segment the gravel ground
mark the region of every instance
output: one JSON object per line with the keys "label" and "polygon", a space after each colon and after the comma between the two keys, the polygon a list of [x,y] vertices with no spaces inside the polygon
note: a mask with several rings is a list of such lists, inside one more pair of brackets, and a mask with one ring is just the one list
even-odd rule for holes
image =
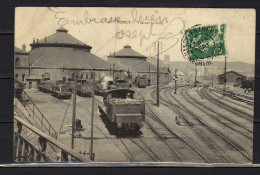
{"label": "gravel ground", "polygon": [[[182,141],[168,132],[146,115],[146,118],[151,121],[158,131],[163,134],[167,141],[174,149],[183,162],[208,162],[212,163],[217,162],[231,162],[248,163],[235,151],[228,145],[221,142],[221,138],[213,134],[199,123],[193,116],[187,116],[187,119],[194,124],[195,128],[191,126],[180,117],[180,124],[177,124],[175,120],[178,113],[168,106],[162,104],[158,107],[154,105],[155,99],[151,96],[156,87],[152,86],[145,89],[134,89],[146,99],[146,111],[152,110],[171,130],[183,139],[186,143]],[[154,159],[142,150],[139,145],[152,154],[137,138],[132,138],[133,141],[127,138],[119,138],[111,133],[106,126],[99,115],[98,109],[98,105],[102,105],[102,97],[96,95],[94,118],[94,142],[95,162],[144,162],[159,161]],[[58,136],[58,140],[70,147],[71,145],[71,131],[72,107],[72,100],[61,100],[39,91],[35,89],[25,90],[33,100],[44,115],[55,129],[57,131],[61,131]],[[89,152],[90,140],[91,102],[92,98],[77,96],[76,118],[81,120],[85,130],[80,132],[82,136],[81,138],[75,138],[75,150],[83,154]],[[200,119],[208,125],[212,126],[220,133],[224,135],[238,145],[244,151],[250,155],[252,152],[252,141],[245,139],[238,134],[224,126],[201,111],[184,100],[181,95],[176,94],[183,104],[194,113],[199,115]],[[165,162],[180,161],[169,148],[151,129],[146,123],[142,129],[140,138],[157,154],[160,160]],[[240,118],[229,112],[219,110],[217,106],[201,98],[195,91],[191,89],[187,92],[195,99],[207,106],[219,111],[224,115],[229,117],[233,120],[243,123],[252,130],[253,124]],[[204,133],[204,137],[194,130],[198,130]],[[215,149],[209,142],[209,139],[215,145]],[[161,95],[162,98],[166,98],[162,92]],[[225,153],[225,159],[222,157]],[[194,147],[198,152],[194,151]],[[200,153],[204,158],[199,155]]]}

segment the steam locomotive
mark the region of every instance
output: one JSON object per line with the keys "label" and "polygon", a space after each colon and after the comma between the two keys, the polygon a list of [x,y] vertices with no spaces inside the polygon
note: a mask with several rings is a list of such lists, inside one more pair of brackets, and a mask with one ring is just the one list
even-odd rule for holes
{"label": "steam locomotive", "polygon": [[134,93],[136,92],[130,89],[114,89],[109,91],[104,95],[103,100],[104,104],[103,106],[99,105],[100,112],[106,116],[110,122],[111,126],[112,125],[120,131],[118,132],[135,132],[139,131],[139,129],[143,127],[142,123],[145,119],[145,103],[143,99],[134,98]]}

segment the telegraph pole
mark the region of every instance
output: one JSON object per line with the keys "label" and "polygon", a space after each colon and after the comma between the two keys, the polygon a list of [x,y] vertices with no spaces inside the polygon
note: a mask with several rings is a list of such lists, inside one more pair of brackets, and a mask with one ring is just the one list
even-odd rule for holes
{"label": "telegraph pole", "polygon": [[73,76],[74,80],[74,84],[73,97],[73,107],[72,122],[72,131],[71,144],[71,148],[74,149],[74,139],[75,127],[76,111],[76,87],[77,81],[76,76],[77,78],[76,72],[74,72],[74,78]]}
{"label": "telegraph pole", "polygon": [[93,132],[94,116],[94,112],[95,96],[95,72],[92,72],[92,105],[91,120],[91,138],[90,153],[90,158],[93,162],[94,160],[94,156],[95,154],[93,152]]}
{"label": "telegraph pole", "polygon": [[177,92],[177,82],[176,84],[177,78],[176,80],[177,76],[177,67],[175,70],[175,89],[174,94],[178,93]]}
{"label": "telegraph pole", "polygon": [[213,83],[214,79],[213,74],[213,62],[212,65],[212,86],[213,88]]}
{"label": "telegraph pole", "polygon": [[196,84],[197,80],[197,65],[195,63],[195,82],[194,86],[196,86],[197,82]]}
{"label": "telegraph pole", "polygon": [[225,60],[224,73],[224,96],[226,93],[226,82],[227,84],[226,75],[226,63],[227,57],[225,55]]}
{"label": "telegraph pole", "polygon": [[149,66],[149,80],[150,78],[150,64]]}
{"label": "telegraph pole", "polygon": [[157,60],[157,105],[159,108],[159,40],[158,42],[158,47]]}
{"label": "telegraph pole", "polygon": [[113,63],[113,80],[114,78],[115,67],[115,63]]}

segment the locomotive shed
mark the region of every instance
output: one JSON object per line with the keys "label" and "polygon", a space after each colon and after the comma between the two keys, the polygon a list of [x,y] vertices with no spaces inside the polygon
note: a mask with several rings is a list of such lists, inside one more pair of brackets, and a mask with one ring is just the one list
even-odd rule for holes
{"label": "locomotive shed", "polygon": [[[235,100],[229,97],[222,98],[222,95],[215,90],[200,88],[180,87],[175,95],[173,86],[161,86],[160,91],[160,106],[156,107],[156,88],[152,86],[145,89],[133,88],[137,93],[146,100],[146,113],[144,127],[139,130],[143,133],[139,136],[120,135],[118,138],[107,128],[98,112],[98,105],[102,104],[102,96],[96,96],[94,118],[94,144],[95,162],[181,162],[212,163],[225,162],[248,163],[252,161],[253,115],[253,106],[249,105],[244,102]],[[71,141],[72,99],[62,100],[54,97],[47,93],[41,92],[35,89],[25,89],[26,93],[31,97],[34,102],[54,128],[57,131],[61,130],[57,139],[64,144],[70,147]],[[89,152],[90,140],[91,102],[91,98],[77,96],[76,114],[76,118],[81,120],[85,130],[80,132],[83,137],[75,138],[75,150],[86,157]],[[80,134],[76,132],[76,136]],[[62,125],[63,117],[64,121]]]}

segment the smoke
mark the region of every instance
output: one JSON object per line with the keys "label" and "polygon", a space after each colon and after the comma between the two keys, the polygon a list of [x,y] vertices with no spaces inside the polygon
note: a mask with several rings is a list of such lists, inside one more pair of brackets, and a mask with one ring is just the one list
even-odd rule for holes
{"label": "smoke", "polygon": [[100,89],[107,89],[108,83],[109,81],[113,81],[113,77],[105,75],[103,72],[102,75],[101,73],[99,77],[100,83]]}

